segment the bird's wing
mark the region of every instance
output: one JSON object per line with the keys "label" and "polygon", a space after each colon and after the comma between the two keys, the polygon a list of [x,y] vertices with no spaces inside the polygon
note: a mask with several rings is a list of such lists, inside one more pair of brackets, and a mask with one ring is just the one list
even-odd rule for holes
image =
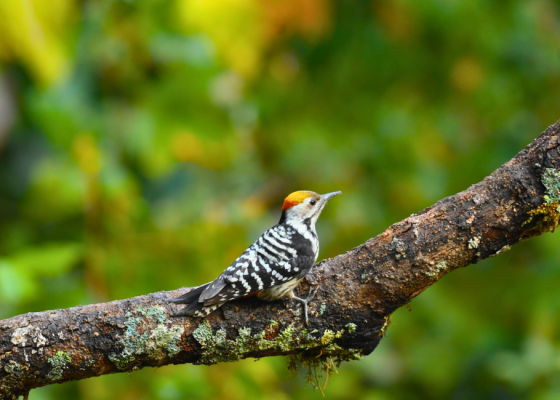
{"label": "bird's wing", "polygon": [[267,231],[212,283],[208,286],[200,296],[198,301],[206,306],[225,302],[281,284],[304,275],[313,264],[315,260],[314,256],[293,246],[287,239],[283,240],[274,227]]}
{"label": "bird's wing", "polygon": [[221,276],[203,292],[198,301],[207,306],[232,300],[282,284],[300,276],[302,271],[300,267],[301,261],[313,262],[311,258],[307,257],[300,259],[296,257],[289,261],[271,262],[262,256],[257,256],[248,266],[238,269],[244,273],[234,275],[235,279],[228,282]]}
{"label": "bird's wing", "polygon": [[249,248],[222,273],[215,281],[211,282],[198,298],[198,302],[206,304],[211,299],[215,299],[220,292],[223,292],[226,287],[233,282],[237,282],[239,274],[245,274],[249,265],[256,256],[256,253]]}

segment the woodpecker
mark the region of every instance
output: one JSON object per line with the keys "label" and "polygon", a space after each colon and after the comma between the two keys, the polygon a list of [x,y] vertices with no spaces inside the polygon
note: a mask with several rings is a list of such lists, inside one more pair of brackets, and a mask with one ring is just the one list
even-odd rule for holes
{"label": "woodpecker", "polygon": [[204,317],[229,301],[255,294],[260,298],[270,301],[285,298],[297,300],[303,304],[306,325],[308,325],[307,303],[314,297],[318,288],[310,291],[306,300],[295,296],[293,290],[312,268],[318,256],[319,242],[315,227],[316,222],[324,207],[331,198],[341,193],[340,191],[320,195],[311,191],[298,191],[291,194],[284,200],[280,222],[265,232],[215,280],[192,289],[183,296],[167,300],[174,303],[188,304],[188,306],[174,313],[174,317],[185,316]]}

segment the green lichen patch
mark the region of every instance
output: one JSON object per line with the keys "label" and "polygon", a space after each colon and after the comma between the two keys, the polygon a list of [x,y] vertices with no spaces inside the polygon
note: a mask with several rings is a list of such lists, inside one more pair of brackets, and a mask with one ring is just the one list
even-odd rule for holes
{"label": "green lichen patch", "polygon": [[434,277],[439,275],[440,273],[448,268],[447,262],[445,261],[441,261],[436,264],[435,268],[433,268],[425,272],[426,275],[430,277]]}
{"label": "green lichen patch", "polygon": [[548,232],[554,232],[560,224],[560,171],[548,167],[542,176],[542,182],[546,189],[546,192],[544,198],[545,202],[536,209],[529,212],[530,218],[521,225],[523,226],[533,221],[537,221],[535,225],[531,230],[530,235],[535,234],[540,234]]}
{"label": "green lichen patch", "polygon": [[555,203],[549,204],[545,203],[538,207],[537,209],[529,211],[530,218],[521,225],[523,226],[533,221],[537,221],[535,225],[529,232],[529,236],[532,236],[549,232],[554,232],[560,224],[560,203]]}
{"label": "green lichen patch", "polygon": [[333,342],[335,338],[340,338],[344,332],[344,330],[342,330],[336,333],[332,331],[327,329],[324,333],[320,340],[321,344],[324,346],[328,345]]}
{"label": "green lichen patch", "polygon": [[347,328],[349,333],[353,333],[355,332],[357,327],[356,324],[352,323],[348,323],[345,327]]}
{"label": "green lichen patch", "polygon": [[71,359],[67,352],[59,351],[56,354],[47,360],[52,366],[52,370],[48,373],[48,378],[54,381],[58,380],[62,377],[63,371],[67,364],[71,363]]}
{"label": "green lichen patch", "polygon": [[4,369],[8,374],[17,376],[21,376],[24,371],[28,370],[28,367],[24,365],[20,365],[20,364],[13,360],[10,360],[4,367]]}
{"label": "green lichen patch", "polygon": [[151,358],[158,358],[164,356],[164,352],[167,352],[168,356],[172,357],[179,353],[182,349],[179,345],[183,331],[182,327],[164,323],[166,319],[165,309],[160,306],[155,306],[146,308],[140,307],[126,314],[127,319],[125,323],[126,330],[124,336],[121,340],[121,344],[123,348],[122,352],[109,354],[109,359],[121,370],[126,369],[128,363],[134,361],[136,355],[146,354]]}
{"label": "green lichen patch", "polygon": [[183,329],[182,327],[178,326],[169,327],[162,324],[159,324],[154,330],[152,335],[150,336],[155,342],[156,347],[162,349],[166,349],[169,357],[172,357],[179,353],[183,348],[179,346]]}
{"label": "green lichen patch", "polygon": [[380,331],[379,336],[381,337],[385,337],[388,328],[391,324],[391,318],[390,316],[386,316],[384,317],[385,321],[384,324]]}
{"label": "green lichen patch", "polygon": [[547,168],[542,177],[542,182],[547,190],[544,199],[547,204],[560,203],[560,171],[551,168]]}

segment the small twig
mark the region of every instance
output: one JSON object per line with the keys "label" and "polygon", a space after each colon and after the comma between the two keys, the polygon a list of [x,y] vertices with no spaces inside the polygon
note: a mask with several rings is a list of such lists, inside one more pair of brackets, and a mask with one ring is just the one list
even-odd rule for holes
{"label": "small twig", "polygon": [[325,383],[323,389],[323,390],[327,388],[326,387],[327,385],[330,372],[330,368],[329,364],[325,362],[326,368],[327,366],[326,372],[326,376]]}
{"label": "small twig", "polygon": [[315,377],[317,385],[320,391],[323,396],[324,398],[325,396],[323,389],[321,387],[319,380],[319,376],[316,367],[315,372]]}
{"label": "small twig", "polygon": [[333,368],[338,375],[338,371],[332,358],[331,356],[330,360]]}

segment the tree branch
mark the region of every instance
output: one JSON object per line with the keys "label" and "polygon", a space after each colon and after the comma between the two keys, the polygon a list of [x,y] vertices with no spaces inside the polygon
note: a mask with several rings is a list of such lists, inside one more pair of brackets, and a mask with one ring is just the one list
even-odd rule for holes
{"label": "tree branch", "polygon": [[165,302],[168,298],[185,293],[185,289],[157,293],[113,302],[22,315],[0,321],[0,398],[14,399],[34,388],[55,383],[154,366],[185,363],[207,364],[244,358],[294,354],[301,360],[333,358],[337,361],[354,359],[371,353],[382,338],[390,314],[451,271],[502,253],[518,242],[555,229],[560,220],[560,195],[554,191],[554,185],[560,188],[560,176],[555,174],[560,166],[560,122],[557,122],[510,161],[479,183],[424,210],[390,227],[386,231],[347,253],[318,263],[298,291],[306,294],[309,286],[319,285],[319,292],[310,305],[310,330],[305,329],[299,305],[287,302],[266,303],[253,299],[245,299],[229,303],[204,320],[189,318],[169,318],[170,313],[181,307]]}

